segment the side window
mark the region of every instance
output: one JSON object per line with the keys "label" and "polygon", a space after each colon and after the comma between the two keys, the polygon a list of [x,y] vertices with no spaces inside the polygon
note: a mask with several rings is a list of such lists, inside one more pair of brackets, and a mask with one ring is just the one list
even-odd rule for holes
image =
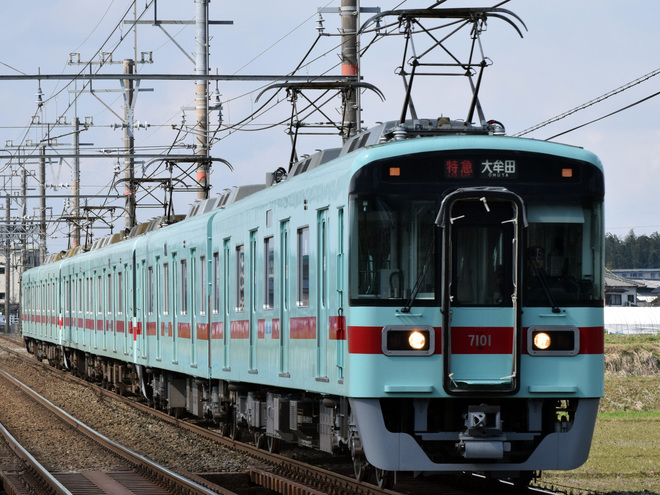
{"label": "side window", "polygon": [[236,311],[243,312],[245,305],[245,254],[243,245],[236,246]]}
{"label": "side window", "polygon": [[200,290],[199,292],[201,300],[200,303],[200,315],[206,315],[207,307],[207,293],[206,270],[206,257],[201,255],[200,259],[199,268],[200,272],[199,276]]}
{"label": "side window", "polygon": [[274,239],[272,236],[264,239],[264,309],[274,309]]}
{"label": "side window", "polygon": [[123,297],[124,293],[123,276],[123,272],[118,272],[117,277],[117,314],[123,314]]}
{"label": "side window", "polygon": [[102,277],[99,275],[97,278],[97,314],[102,314],[102,293],[103,289],[102,282]]}
{"label": "side window", "polygon": [[168,315],[170,311],[170,286],[169,267],[169,263],[163,263],[163,288],[162,292],[163,296],[163,302],[162,306],[164,315]]}
{"label": "side window", "polygon": [[147,299],[147,312],[149,315],[153,315],[154,309],[154,278],[153,267],[149,266],[147,272],[147,291],[146,295]]}
{"label": "side window", "polygon": [[182,259],[180,262],[180,313],[183,315],[187,314],[187,305],[188,299],[187,295],[188,291],[187,262],[187,259]]}
{"label": "side window", "polygon": [[213,289],[212,287],[213,295],[213,313],[218,315],[220,307],[220,274],[219,255],[218,251],[213,254]]}
{"label": "side window", "polygon": [[113,310],[112,297],[113,292],[112,289],[112,275],[108,273],[107,278],[106,296],[107,302],[107,314],[112,314]]}
{"label": "side window", "polygon": [[298,307],[309,307],[309,284],[310,280],[309,267],[309,227],[304,227],[297,230],[297,233],[297,291],[297,303]]}

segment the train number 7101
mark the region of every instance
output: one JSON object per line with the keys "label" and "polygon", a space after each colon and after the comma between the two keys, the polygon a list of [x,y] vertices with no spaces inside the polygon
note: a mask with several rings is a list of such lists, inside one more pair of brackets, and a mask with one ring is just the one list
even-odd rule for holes
{"label": "train number 7101", "polygon": [[492,343],[491,340],[491,335],[481,334],[470,334],[468,335],[470,343],[470,347],[490,347]]}

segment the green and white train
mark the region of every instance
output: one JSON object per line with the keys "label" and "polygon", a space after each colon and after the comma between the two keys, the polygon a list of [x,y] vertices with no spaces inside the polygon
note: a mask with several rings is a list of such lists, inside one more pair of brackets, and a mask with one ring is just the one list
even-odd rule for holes
{"label": "green and white train", "polygon": [[88,252],[62,254],[23,275],[23,334],[29,352],[118,390],[143,394],[155,407],[215,419],[236,435],[247,430],[272,450],[282,441],[351,454],[358,478],[374,467],[379,484],[387,484],[396,471],[423,473],[475,471],[526,480],[537,470],[576,468],[587,459],[603,385],[603,169],[595,155],[576,147],[497,135],[492,124],[480,127],[444,119],[385,123],[356,135],[341,148],[322,151],[274,174],[268,185],[241,187],[194,206],[190,216],[171,225],[159,226],[159,218],[128,236],[104,239]]}

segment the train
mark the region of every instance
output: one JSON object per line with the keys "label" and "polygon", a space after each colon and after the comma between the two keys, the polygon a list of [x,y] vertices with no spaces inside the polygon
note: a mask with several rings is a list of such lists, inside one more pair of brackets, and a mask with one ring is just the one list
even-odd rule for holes
{"label": "train", "polygon": [[216,421],[232,438],[248,435],[259,446],[275,451],[285,442],[351,456],[356,478],[374,473],[379,486],[391,484],[396,472],[427,474],[474,472],[526,482],[539,471],[575,469],[586,461],[604,388],[603,269],[603,166],[594,154],[578,147],[505,135],[497,121],[479,125],[443,118],[383,122],[348,139],[341,148],[323,150],[267,175],[265,184],[237,187],[194,205],[189,214],[175,222],[162,217],[98,241],[86,252],[76,249],[52,255],[47,263],[25,272],[22,279],[22,334],[29,353],[121,392],[140,394],[156,408]]}

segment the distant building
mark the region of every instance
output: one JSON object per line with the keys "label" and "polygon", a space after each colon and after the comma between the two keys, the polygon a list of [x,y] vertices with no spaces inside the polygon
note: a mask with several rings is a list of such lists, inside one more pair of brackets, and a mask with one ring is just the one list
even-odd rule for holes
{"label": "distant building", "polygon": [[[0,312],[4,314],[5,302],[7,296],[6,289],[7,286],[6,281],[7,273],[9,273],[10,280],[9,293],[9,300],[11,307],[11,313],[18,315],[18,310],[20,298],[21,280],[22,272],[39,264],[39,253],[38,249],[29,248],[24,252],[17,250],[12,250],[8,264],[4,251],[0,249]],[[10,320],[15,322],[15,319]]]}
{"label": "distant building", "polygon": [[645,268],[641,269],[615,269],[611,270],[612,273],[620,277],[631,279],[650,280],[660,280],[660,269],[650,268]]}
{"label": "distant building", "polygon": [[604,278],[605,282],[605,300],[606,306],[638,306],[637,295],[638,285],[635,281],[626,279],[611,272],[606,270]]}

